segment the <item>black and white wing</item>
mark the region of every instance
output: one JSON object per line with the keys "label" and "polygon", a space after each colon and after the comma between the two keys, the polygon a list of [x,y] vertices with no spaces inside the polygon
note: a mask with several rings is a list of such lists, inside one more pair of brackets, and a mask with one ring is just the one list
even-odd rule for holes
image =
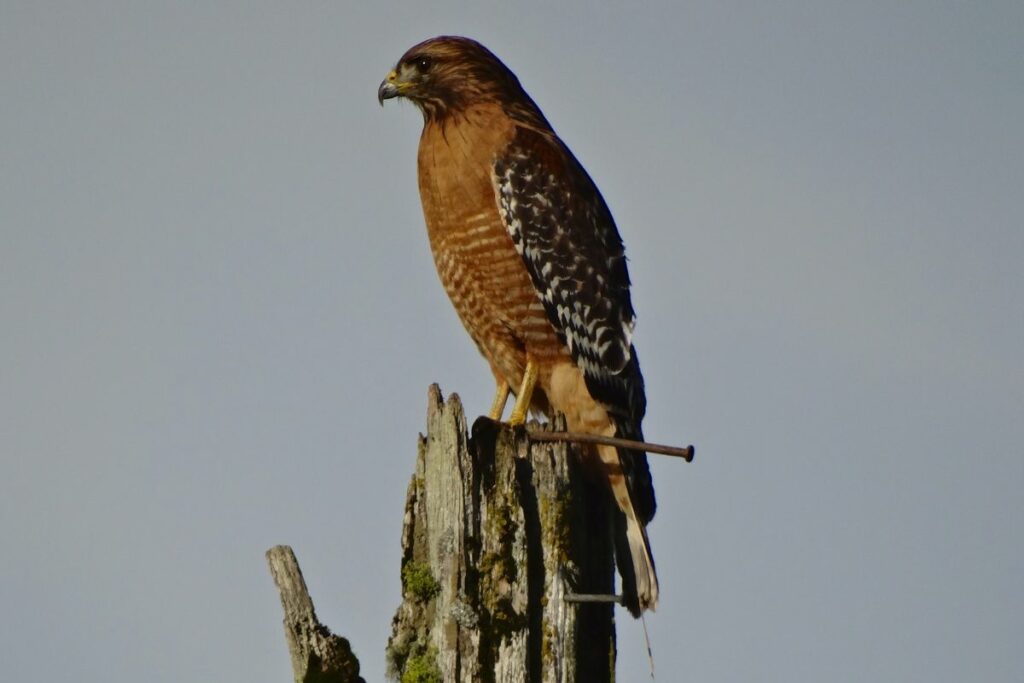
{"label": "black and white wing", "polygon": [[518,252],[523,258],[552,325],[562,334],[575,362],[582,368],[591,396],[608,406],[616,417],[633,424],[629,432],[638,431],[645,409],[643,382],[632,343],[635,315],[630,296],[630,283],[623,245],[610,211],[593,181],[568,149],[556,137],[521,126],[502,154],[495,161],[493,170],[500,215]]}

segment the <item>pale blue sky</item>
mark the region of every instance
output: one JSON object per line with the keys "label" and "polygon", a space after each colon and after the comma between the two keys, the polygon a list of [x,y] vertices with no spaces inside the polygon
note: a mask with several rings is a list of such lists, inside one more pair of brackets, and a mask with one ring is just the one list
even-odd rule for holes
{"label": "pale blue sky", "polygon": [[[491,377],[447,303],[430,259],[414,180],[420,117],[412,106],[377,107],[376,85],[407,46],[441,32],[479,38],[508,63],[594,177],[618,220],[631,260],[640,352],[649,392],[648,438],[699,446],[692,466],[656,458],[653,466],[660,507],[650,531],[664,591],[649,627],[661,681],[1015,681],[1024,679],[1024,501],[1024,130],[1024,9],[1020,3],[749,3],[562,5],[415,3],[359,7],[342,3],[48,3],[0,2],[0,679],[227,683],[290,680],[278,599],[261,555],[271,544],[293,544],[324,622],[351,639],[369,681],[381,679],[385,641],[399,596],[399,537],[403,503],[431,381],[461,394],[472,416],[489,406]],[[621,682],[645,680],[646,662],[639,627],[623,614],[619,630]]]}

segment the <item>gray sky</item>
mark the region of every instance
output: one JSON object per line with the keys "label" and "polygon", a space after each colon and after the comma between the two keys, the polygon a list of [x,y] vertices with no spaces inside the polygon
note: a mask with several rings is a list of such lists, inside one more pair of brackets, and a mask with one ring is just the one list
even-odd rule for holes
{"label": "gray sky", "polygon": [[[696,463],[653,462],[660,507],[650,531],[664,590],[660,610],[648,622],[662,681],[1014,681],[1024,679],[1024,501],[1024,227],[1024,7],[1019,3],[711,3],[682,6],[412,3],[368,8],[335,3],[45,3],[0,2],[0,680],[167,681],[285,681],[290,675],[278,600],[261,553],[276,542],[294,545],[323,621],[351,639],[368,680],[380,680],[391,616],[399,601],[399,537],[403,502],[431,381],[461,394],[472,416],[489,407],[491,379],[436,281],[414,182],[420,117],[411,105],[377,107],[376,85],[407,46],[438,33],[461,33],[482,40],[509,64],[602,188],[628,246],[639,315],[637,342],[649,390],[648,437],[699,446]],[[620,622],[619,680],[643,681],[647,668],[639,627],[624,615]]]}

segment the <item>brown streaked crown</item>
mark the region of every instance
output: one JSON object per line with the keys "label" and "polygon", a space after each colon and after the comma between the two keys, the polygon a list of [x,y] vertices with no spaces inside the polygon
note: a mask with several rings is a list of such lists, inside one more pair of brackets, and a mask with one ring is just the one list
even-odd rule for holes
{"label": "brown streaked crown", "polygon": [[486,47],[471,39],[457,36],[440,36],[423,41],[407,50],[394,69],[402,86],[398,95],[412,101],[420,108],[428,122],[442,119],[462,111],[474,104],[488,102],[500,104],[514,118],[537,124],[546,124],[542,114],[523,89],[514,73]]}

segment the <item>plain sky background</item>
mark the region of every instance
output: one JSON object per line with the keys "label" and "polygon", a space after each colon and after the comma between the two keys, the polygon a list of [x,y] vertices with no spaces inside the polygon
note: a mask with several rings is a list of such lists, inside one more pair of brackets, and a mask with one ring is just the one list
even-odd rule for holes
{"label": "plain sky background", "polygon": [[[649,389],[648,438],[699,447],[694,464],[653,458],[660,508],[650,531],[664,590],[659,610],[648,622],[661,681],[1021,681],[1024,669],[1024,7],[1020,2],[830,2],[618,4],[251,2],[186,3],[0,2],[0,681],[282,682],[291,679],[278,602],[262,553],[277,542],[294,546],[323,621],[351,640],[368,681],[382,680],[384,646],[399,599],[399,540],[403,503],[431,381],[461,395],[471,416],[487,411],[491,378],[443,294],[429,254],[414,178],[420,116],[410,104],[377,107],[376,86],[407,47],[434,34],[457,33],[480,39],[509,64],[601,187],[628,247],[639,319],[636,340]],[[621,615],[619,681],[645,681],[647,667],[639,627]]]}

